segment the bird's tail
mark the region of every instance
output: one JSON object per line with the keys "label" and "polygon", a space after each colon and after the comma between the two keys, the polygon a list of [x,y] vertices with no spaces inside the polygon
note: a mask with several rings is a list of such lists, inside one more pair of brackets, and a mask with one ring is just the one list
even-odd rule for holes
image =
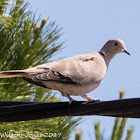
{"label": "bird's tail", "polygon": [[1,71],[0,74],[0,78],[6,78],[19,77],[23,77],[27,74],[23,71],[25,70],[13,70],[9,71]]}

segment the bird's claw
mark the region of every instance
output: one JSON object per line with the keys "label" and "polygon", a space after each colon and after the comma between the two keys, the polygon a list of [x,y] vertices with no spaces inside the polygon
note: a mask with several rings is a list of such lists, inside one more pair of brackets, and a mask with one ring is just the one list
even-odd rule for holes
{"label": "bird's claw", "polygon": [[82,103],[83,105],[94,102],[94,103],[99,102],[101,102],[101,99],[92,99],[94,100],[90,100]]}
{"label": "bird's claw", "polygon": [[77,101],[73,99],[69,101],[69,105],[73,103],[71,102],[75,102]]}

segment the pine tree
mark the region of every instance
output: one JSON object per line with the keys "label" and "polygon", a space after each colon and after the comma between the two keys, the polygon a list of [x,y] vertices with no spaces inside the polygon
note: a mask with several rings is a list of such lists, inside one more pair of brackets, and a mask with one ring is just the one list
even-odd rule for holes
{"label": "pine tree", "polygon": [[[6,0],[1,0],[0,3],[0,71],[8,70],[21,69],[25,69],[40,64],[48,62],[50,58],[58,52],[62,47],[63,43],[58,42],[61,36],[61,30],[56,24],[56,23],[45,18],[42,21],[38,18],[35,15],[29,8],[29,4],[23,0],[16,0],[12,1]],[[59,117],[55,118],[37,120],[33,121],[8,123],[0,123],[0,133],[2,134],[6,133],[7,134],[20,134],[23,136],[17,139],[25,139],[25,135],[30,134],[42,134],[48,136],[47,133],[52,133],[51,136],[55,140],[60,139],[65,140],[69,138],[71,133],[73,129],[78,123],[78,119],[74,119],[71,117]],[[21,100],[32,101],[47,102],[52,101],[50,102],[60,101],[55,95],[52,90],[47,89],[30,84],[21,78],[12,78],[8,79],[0,79],[0,100]],[[28,139],[41,139],[41,135],[40,138],[28,137]],[[42,137],[44,139],[48,139],[48,137]],[[38,23],[41,21],[40,26]],[[54,134],[56,132],[57,136]]]}

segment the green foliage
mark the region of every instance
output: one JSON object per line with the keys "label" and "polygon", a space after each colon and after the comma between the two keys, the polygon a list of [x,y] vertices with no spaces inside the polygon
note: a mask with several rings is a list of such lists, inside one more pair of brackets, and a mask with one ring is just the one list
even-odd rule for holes
{"label": "green foliage", "polygon": [[96,140],[100,140],[101,133],[100,130],[100,122],[94,122],[95,129],[96,131],[95,132]]}
{"label": "green foliage", "polygon": [[126,140],[131,140],[133,131],[134,131],[134,128],[131,126],[127,131],[127,135]]}
{"label": "green foliage", "polygon": [[[54,22],[47,23],[46,27],[45,25],[46,19],[44,19],[43,18],[41,26],[37,25],[37,21],[35,19],[35,15],[33,15],[31,11],[26,11],[27,7],[28,7],[28,3],[23,4],[23,0],[17,0],[10,8],[10,9],[9,13],[5,13],[9,16],[1,15],[0,28],[0,70],[23,69],[37,65],[48,61],[48,60],[55,52],[59,50],[62,45],[62,43],[58,43],[58,39],[60,38],[60,29],[56,26]],[[0,89],[0,96],[1,100],[12,100],[16,98],[18,93],[23,96],[24,95],[31,95],[32,93],[36,93],[36,86],[31,85],[24,81],[20,78],[13,78],[9,79],[2,79],[0,84],[4,83],[4,84]],[[45,93],[45,88],[44,91]]]}
{"label": "green foliage", "polygon": [[115,139],[117,136],[119,131],[119,127],[120,123],[119,125],[120,119],[118,116],[115,120],[115,122],[112,134],[111,140]]}
{"label": "green foliage", "polygon": [[[8,70],[21,69],[25,69],[40,64],[48,62],[51,57],[62,48],[63,43],[61,43],[58,41],[61,35],[61,31],[55,23],[56,22],[48,21],[45,17],[39,26],[38,23],[41,19],[35,20],[37,19],[35,15],[32,11],[28,10],[29,4],[24,2],[24,0],[16,0],[12,1],[5,0],[1,0],[0,3],[0,71]],[[0,133],[11,133],[22,134],[26,135],[28,133],[34,134],[57,133],[61,133],[61,139],[63,140],[67,140],[72,130],[78,123],[77,123],[79,119],[75,119],[75,120],[71,117],[56,117],[58,118],[53,118],[40,120],[36,121],[20,122],[10,123],[0,123]],[[40,101],[44,102],[48,101],[54,102],[59,100],[51,90],[36,86],[28,83],[21,78],[12,78],[8,79],[0,79],[0,100],[17,100],[36,101]],[[58,136],[52,139],[60,139]],[[37,139],[35,138],[28,138],[31,139]]]}
{"label": "green foliage", "polygon": [[80,131],[76,131],[75,140],[82,140],[82,132]]}
{"label": "green foliage", "polygon": [[[70,117],[56,117],[55,119],[49,118],[51,119],[44,119],[36,121],[35,120],[26,122],[22,122],[6,123],[1,123],[0,132],[1,133],[0,136],[6,132],[7,136],[9,134],[21,134],[21,137],[15,137],[15,139],[25,139],[25,137],[29,134],[39,135],[38,134],[41,136],[41,135],[43,136],[38,138],[34,136],[29,136],[26,138],[31,139],[38,139],[42,138],[43,139],[47,139],[51,138],[51,134],[53,134],[54,137],[52,139],[55,140],[67,140],[69,137],[72,131],[76,125],[78,120],[72,120],[72,118]],[[11,138],[12,140],[12,137]]]}

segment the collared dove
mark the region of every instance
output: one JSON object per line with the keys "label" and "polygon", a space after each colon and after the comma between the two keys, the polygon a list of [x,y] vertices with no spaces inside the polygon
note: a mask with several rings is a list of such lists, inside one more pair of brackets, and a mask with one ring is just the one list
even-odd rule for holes
{"label": "collared dove", "polygon": [[45,88],[48,88],[57,90],[61,92],[63,96],[67,97],[70,101],[70,103],[74,100],[69,96],[72,95],[79,95],[85,98],[89,101],[97,101],[91,97],[86,95],[86,93],[90,92],[99,86],[106,74],[109,64],[111,60],[115,55],[119,53],[124,52],[130,55],[128,51],[126,50],[125,45],[123,41],[119,39],[112,39],[107,42],[99,52],[95,52],[87,54],[80,55],[58,61],[51,62],[47,63],[23,70],[19,70],[3,71],[0,72],[0,78],[22,77],[23,77],[23,79],[29,82]]}

